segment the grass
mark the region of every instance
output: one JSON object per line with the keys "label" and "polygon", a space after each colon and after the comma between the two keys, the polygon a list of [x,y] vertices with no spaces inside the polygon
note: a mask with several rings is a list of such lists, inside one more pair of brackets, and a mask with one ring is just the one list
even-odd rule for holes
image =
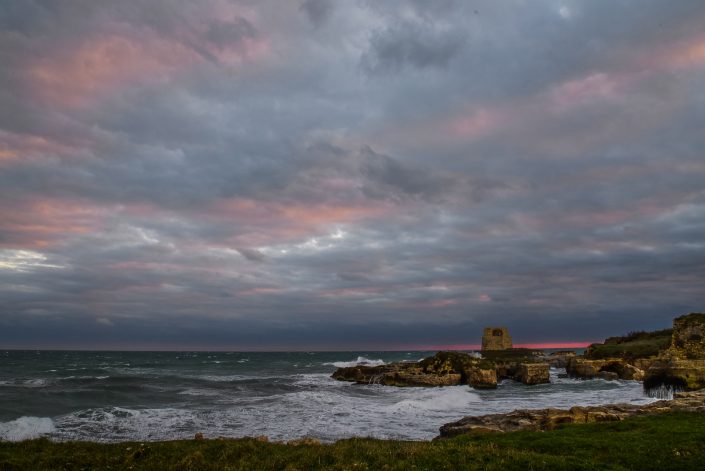
{"label": "grass", "polygon": [[652,332],[633,332],[625,336],[619,337],[611,337],[607,339],[601,344],[591,344],[585,353],[585,358],[592,359],[615,358],[615,357],[628,359],[647,358],[658,355],[662,351],[668,348],[671,343],[672,330],[668,329]]}
{"label": "grass", "polygon": [[262,442],[252,439],[195,440],[163,442],[104,444],[81,442],[54,443],[44,439],[16,443],[0,442],[0,470],[164,470],[379,470],[536,469],[565,470],[596,469],[701,469],[705,459],[705,415],[696,413],[668,413],[660,415],[634,417],[621,422],[573,425],[549,432],[518,432],[502,434],[477,434],[430,442],[391,441],[368,439],[350,439],[327,445],[305,445],[295,446]]}

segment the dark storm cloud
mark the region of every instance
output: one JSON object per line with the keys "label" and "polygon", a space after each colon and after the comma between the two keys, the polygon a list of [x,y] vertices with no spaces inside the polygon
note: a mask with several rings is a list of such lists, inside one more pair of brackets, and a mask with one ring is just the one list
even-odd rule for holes
{"label": "dark storm cloud", "polygon": [[518,2],[238,2],[205,0],[197,2],[4,2],[0,16],[0,346],[179,348],[386,348],[477,343],[484,324],[508,324],[517,342],[589,341],[631,330],[666,327],[674,316],[705,305],[705,188],[704,139],[705,36],[700,32],[705,9],[700,2]]}

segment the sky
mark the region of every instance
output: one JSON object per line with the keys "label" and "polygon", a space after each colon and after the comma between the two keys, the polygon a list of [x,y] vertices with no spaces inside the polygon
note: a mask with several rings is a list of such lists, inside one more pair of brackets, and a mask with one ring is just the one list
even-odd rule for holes
{"label": "sky", "polygon": [[705,28],[705,3],[700,0],[474,0],[399,1],[349,0],[104,0],[3,0],[0,6],[0,348],[320,350],[460,348],[479,344],[483,326],[506,325],[517,344],[589,342],[632,331],[667,328],[675,316],[705,309]]}

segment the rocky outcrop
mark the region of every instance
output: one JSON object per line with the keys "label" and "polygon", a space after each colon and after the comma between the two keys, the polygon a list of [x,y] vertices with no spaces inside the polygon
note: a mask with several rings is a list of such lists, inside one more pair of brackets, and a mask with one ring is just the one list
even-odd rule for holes
{"label": "rocky outcrop", "polygon": [[673,400],[667,401],[659,401],[646,405],[621,404],[581,407],[577,406],[567,410],[559,409],[519,410],[504,414],[493,414],[481,416],[469,416],[458,421],[443,425],[440,429],[440,439],[468,433],[506,432],[521,430],[551,430],[563,424],[570,423],[584,423],[614,421],[621,421],[630,416],[648,414],[654,414],[672,411],[705,412],[705,389],[693,392],[676,393]]}
{"label": "rocky outcrop", "polygon": [[579,378],[587,379],[600,378],[609,380],[620,379],[641,381],[644,377],[644,371],[632,364],[627,360],[616,358],[596,360],[590,360],[583,357],[574,357],[567,360],[566,371],[569,376]]}
{"label": "rocky outcrop", "polygon": [[497,388],[497,373],[495,368],[484,368],[476,367],[474,368],[468,368],[464,371],[467,379],[467,383],[476,389],[492,389]]}
{"label": "rocky outcrop", "polygon": [[554,368],[566,368],[569,359],[575,357],[576,355],[575,351],[558,351],[552,353],[548,355],[543,355],[540,360],[547,362],[550,366]]}
{"label": "rocky outcrop", "polygon": [[501,358],[487,359],[460,352],[440,352],[419,362],[403,362],[377,366],[362,365],[340,368],[333,373],[332,378],[339,380],[355,382],[361,384],[378,384],[394,386],[444,386],[466,384],[479,389],[496,388],[499,380],[511,379],[530,385],[550,382],[548,363],[539,362],[532,356],[523,351],[513,352],[504,351]]}
{"label": "rocky outcrop", "polygon": [[338,380],[355,382],[361,384],[379,384],[391,386],[424,386],[428,387],[457,385],[461,384],[461,374],[451,371],[427,372],[416,363],[394,363],[389,365],[373,366],[357,366],[340,368],[333,373],[332,378]]}
{"label": "rocky outcrop", "polygon": [[667,356],[683,359],[705,359],[705,314],[701,313],[692,313],[674,319],[671,345],[667,353]]}
{"label": "rocky outcrop", "polygon": [[654,362],[647,371],[644,380],[644,389],[649,393],[653,393],[657,395],[660,388],[665,387],[677,390],[682,390],[687,391],[705,388],[705,359],[697,360],[670,358]]}
{"label": "rocky outcrop", "polygon": [[549,365],[546,363],[522,363],[518,365],[517,370],[513,378],[514,379],[527,385],[533,385],[537,384],[550,383],[550,378]]}
{"label": "rocky outcrop", "polygon": [[656,359],[647,369],[644,378],[644,388],[649,394],[663,387],[671,388],[677,390],[695,390],[705,387],[705,313],[692,313],[674,319],[672,335],[671,346]]}

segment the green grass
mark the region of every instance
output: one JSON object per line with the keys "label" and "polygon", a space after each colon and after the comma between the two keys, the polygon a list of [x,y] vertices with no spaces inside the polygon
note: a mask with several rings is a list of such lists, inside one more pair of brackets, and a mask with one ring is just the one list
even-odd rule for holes
{"label": "green grass", "polygon": [[589,346],[584,356],[589,359],[618,358],[632,359],[653,357],[670,346],[672,330],[669,329],[653,332],[634,332],[622,337],[611,337],[607,339],[601,344],[593,344]]}
{"label": "green grass", "polygon": [[661,415],[636,417],[620,422],[568,426],[549,432],[520,432],[501,434],[478,434],[431,442],[390,441],[367,439],[348,439],[329,445],[310,445],[292,446],[246,439],[105,444],[79,442],[53,443],[43,439],[16,443],[0,442],[0,470],[152,470],[312,470],[321,469],[344,470],[436,470],[481,469],[495,470],[522,469],[578,470],[583,469],[701,469],[705,459],[705,415],[694,413],[669,413]]}

